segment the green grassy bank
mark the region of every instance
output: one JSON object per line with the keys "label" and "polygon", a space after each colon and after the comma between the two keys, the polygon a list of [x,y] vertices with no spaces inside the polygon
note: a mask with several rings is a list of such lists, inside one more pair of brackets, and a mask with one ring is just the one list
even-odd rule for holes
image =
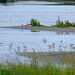
{"label": "green grassy bank", "polygon": [[17,64],[19,65],[6,66],[5,69],[0,69],[0,75],[75,75],[75,66],[68,67],[68,66],[64,68],[58,67],[57,67],[53,65],[48,64],[42,67],[38,67],[35,63],[35,65],[31,64],[33,65],[28,65],[22,64],[24,65],[21,64]]}
{"label": "green grassy bank", "polygon": [[9,65],[11,64],[4,65],[0,65],[0,75],[75,75],[75,56],[74,52],[70,52],[69,54],[65,54],[64,52],[60,52],[60,53],[62,60],[62,64],[58,64],[58,65],[50,63],[49,60],[50,62],[49,58],[46,62],[42,62],[43,65],[41,65],[38,63],[38,59],[37,59],[35,54],[37,53],[34,53],[35,56],[33,56],[30,64],[18,62],[17,64],[13,64]]}

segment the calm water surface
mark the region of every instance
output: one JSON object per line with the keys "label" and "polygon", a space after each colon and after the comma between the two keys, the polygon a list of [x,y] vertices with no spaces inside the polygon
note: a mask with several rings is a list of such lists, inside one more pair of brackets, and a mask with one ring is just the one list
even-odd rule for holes
{"label": "calm water surface", "polygon": [[[2,43],[4,44],[0,46],[3,48],[8,49],[10,44],[13,43],[13,46],[16,50],[19,45],[22,49],[23,46],[27,46],[27,51],[32,52],[33,51],[33,47],[37,53],[37,51],[41,51],[41,49],[44,51],[49,51],[48,46],[49,45],[50,45],[55,42],[56,43],[55,50],[56,52],[58,50],[60,45],[61,45],[61,42],[59,41],[63,40],[63,46],[64,46],[68,45],[68,48],[70,43],[73,43],[74,45],[75,41],[75,33],[73,32],[61,32],[57,31],[59,32],[50,31],[46,31],[34,32],[29,31],[31,30],[26,30],[12,29],[0,29],[0,43]],[[47,42],[44,42],[43,39],[46,38]]]}
{"label": "calm water surface", "polygon": [[[36,52],[41,52],[41,51],[45,52],[54,51],[60,51],[58,50],[62,49],[64,51],[75,51],[68,45],[73,44],[74,44],[75,47],[75,33],[73,32],[61,32],[57,31],[59,32],[49,31],[44,31],[36,32],[32,32],[29,30],[12,29],[8,29],[0,28],[0,63],[6,63],[8,59],[8,61],[14,63],[17,61],[15,60],[20,59],[23,63],[23,60],[26,61],[24,60],[28,61],[26,60],[30,61],[29,58],[24,57],[22,56],[18,56],[15,54],[15,50],[18,51],[18,47],[20,47],[20,51],[23,52],[23,48],[24,50],[23,46],[27,46],[27,52],[33,52],[33,48]],[[55,43],[55,47],[53,48],[52,46],[50,50],[48,45],[52,45],[52,43]],[[46,38],[47,42],[45,42],[41,39],[43,39]],[[10,48],[11,43],[13,43],[13,46]],[[63,40],[63,43],[59,42]],[[62,44],[62,47],[61,48],[58,46],[61,46]],[[63,47],[68,46],[65,48]],[[17,56],[17,59],[16,58]]]}
{"label": "calm water surface", "polygon": [[[60,16],[60,20],[67,20],[67,19],[71,22],[73,22],[75,19],[74,15],[75,17],[75,6],[71,6],[67,5],[68,6],[62,5],[64,6],[58,5],[60,6],[48,5],[37,5],[38,4],[35,2],[32,3],[37,4],[35,5],[31,5],[23,4],[25,2],[22,3],[18,4],[20,3],[14,4],[8,4],[4,6],[5,5],[0,4],[0,26],[18,26],[22,24],[26,25],[26,24],[31,22],[29,21],[33,18],[36,19],[41,22],[41,24],[49,26],[55,24],[57,19],[58,19],[58,16]],[[45,1],[44,4],[46,4]]]}
{"label": "calm water surface", "polygon": [[[32,32],[29,30],[12,29],[6,29],[0,28],[0,62],[2,62],[2,63],[7,60],[8,60],[11,62],[14,60],[11,59],[10,61],[9,59],[13,57],[13,59],[16,60],[16,56],[17,56],[15,53],[14,49],[18,50],[17,46],[18,48],[19,46],[22,53],[23,49],[23,46],[27,46],[27,50],[28,52],[32,52],[33,50],[33,48],[36,52],[41,51],[39,52],[44,51],[45,52],[52,51],[60,51],[58,50],[62,49],[64,51],[68,51],[72,50],[73,52],[73,49],[68,45],[73,44],[74,44],[75,47],[75,33],[73,32],[60,32],[48,31]],[[10,4],[4,5],[0,4],[0,26],[18,26],[22,24],[26,25],[26,24],[31,22],[29,21],[33,18],[36,19],[41,22],[41,24],[49,26],[50,25],[56,24],[55,23],[57,19],[59,15],[60,17],[60,19],[63,20],[67,20],[67,19],[72,22],[75,20],[75,6],[59,6],[49,5],[51,6],[47,5],[36,5],[20,4],[21,5],[17,4]],[[49,50],[49,45],[52,45],[52,43],[55,43],[55,47],[50,49]],[[46,38],[47,42],[45,42],[41,39],[43,39]],[[8,47],[11,45],[12,42],[13,44],[12,48]],[[63,43],[59,42],[63,40]],[[61,48],[58,46],[61,46],[62,44],[62,47]],[[24,58],[26,59],[25,56]],[[64,48],[65,47],[67,48]],[[23,61],[23,58],[22,59]]]}

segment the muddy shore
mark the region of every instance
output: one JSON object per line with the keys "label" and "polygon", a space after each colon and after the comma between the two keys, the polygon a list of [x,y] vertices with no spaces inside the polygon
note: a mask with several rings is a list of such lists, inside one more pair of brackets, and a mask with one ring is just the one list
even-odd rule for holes
{"label": "muddy shore", "polygon": [[47,61],[48,60],[52,63],[61,63],[66,59],[71,61],[71,60],[75,58],[75,52],[70,52],[72,51],[68,52],[62,52],[64,51],[60,52],[29,52],[23,53],[25,52],[17,53],[19,56],[23,56],[31,58],[39,59],[41,61],[42,60]]}
{"label": "muddy shore", "polygon": [[58,31],[71,32],[75,32],[75,27],[62,28],[51,27],[49,26],[45,27],[47,26],[43,27],[38,27],[26,26],[9,26],[5,27],[0,27],[1,28],[8,28],[21,29],[33,29],[40,30],[53,31]]}

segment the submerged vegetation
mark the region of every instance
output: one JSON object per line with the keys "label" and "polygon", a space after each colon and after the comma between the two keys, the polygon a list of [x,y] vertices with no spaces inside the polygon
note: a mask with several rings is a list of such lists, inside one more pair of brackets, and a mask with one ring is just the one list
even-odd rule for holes
{"label": "submerged vegetation", "polygon": [[35,30],[31,30],[31,32],[39,32],[41,31]]}

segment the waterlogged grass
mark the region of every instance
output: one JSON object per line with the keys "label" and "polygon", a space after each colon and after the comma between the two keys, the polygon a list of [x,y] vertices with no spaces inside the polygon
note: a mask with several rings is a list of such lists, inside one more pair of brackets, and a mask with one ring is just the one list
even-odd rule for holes
{"label": "waterlogged grass", "polygon": [[[65,52],[60,52],[60,54],[62,58],[62,61],[63,59],[61,66],[60,64],[56,65],[57,64],[51,64],[49,61],[51,60],[47,60],[44,64],[43,62],[43,65],[40,65],[38,62],[38,58],[37,60],[36,55],[32,57],[31,63],[30,64],[18,62],[17,64],[13,64],[9,65],[11,64],[4,65],[0,65],[0,75],[75,75],[75,57],[72,53],[70,54],[69,55],[64,53]],[[34,54],[36,54],[35,52]],[[65,63],[65,67],[64,65]]]}

